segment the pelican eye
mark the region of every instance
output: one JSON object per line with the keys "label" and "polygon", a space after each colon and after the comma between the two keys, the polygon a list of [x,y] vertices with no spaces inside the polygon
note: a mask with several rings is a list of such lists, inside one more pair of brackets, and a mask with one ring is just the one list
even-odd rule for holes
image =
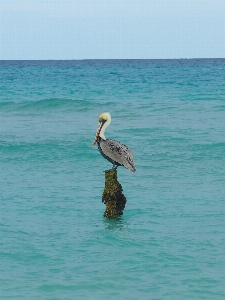
{"label": "pelican eye", "polygon": [[100,122],[103,124],[108,120],[103,119],[105,118],[100,118],[99,121]]}

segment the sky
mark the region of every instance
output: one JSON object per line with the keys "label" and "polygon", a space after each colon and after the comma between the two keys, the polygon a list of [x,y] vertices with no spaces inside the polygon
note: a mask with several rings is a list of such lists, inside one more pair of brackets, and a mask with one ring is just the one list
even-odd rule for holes
{"label": "sky", "polygon": [[36,60],[55,59],[59,60],[70,59],[161,59],[186,58],[225,58],[225,0],[0,0],[0,60]]}

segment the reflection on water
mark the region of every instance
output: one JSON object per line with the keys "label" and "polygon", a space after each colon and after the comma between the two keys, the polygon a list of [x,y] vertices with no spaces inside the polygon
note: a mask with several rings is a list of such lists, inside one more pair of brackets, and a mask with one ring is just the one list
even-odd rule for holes
{"label": "reflection on water", "polygon": [[129,224],[128,220],[122,219],[123,218],[115,219],[105,219],[107,218],[103,219],[103,224],[105,228],[105,230],[122,230],[126,228]]}

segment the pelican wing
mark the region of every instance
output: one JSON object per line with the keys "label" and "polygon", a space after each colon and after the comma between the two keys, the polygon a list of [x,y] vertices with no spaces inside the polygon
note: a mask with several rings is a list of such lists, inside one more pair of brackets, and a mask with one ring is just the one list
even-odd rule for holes
{"label": "pelican wing", "polygon": [[129,170],[133,172],[136,171],[134,160],[134,158],[130,149],[125,145],[117,141],[109,139],[105,139],[107,140],[102,140],[100,144],[101,149],[105,156],[108,157],[113,163],[113,161],[119,164],[124,166]]}

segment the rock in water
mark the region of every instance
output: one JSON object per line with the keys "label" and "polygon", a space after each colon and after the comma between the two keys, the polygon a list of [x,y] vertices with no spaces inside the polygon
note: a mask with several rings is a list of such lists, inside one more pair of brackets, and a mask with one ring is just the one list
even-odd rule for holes
{"label": "rock in water", "polygon": [[117,172],[116,168],[111,170],[105,171],[105,187],[102,196],[102,202],[106,205],[106,209],[104,213],[104,217],[113,219],[115,218],[119,218],[123,213],[123,211],[125,207],[126,202],[126,198],[122,192],[122,187],[117,178]]}

